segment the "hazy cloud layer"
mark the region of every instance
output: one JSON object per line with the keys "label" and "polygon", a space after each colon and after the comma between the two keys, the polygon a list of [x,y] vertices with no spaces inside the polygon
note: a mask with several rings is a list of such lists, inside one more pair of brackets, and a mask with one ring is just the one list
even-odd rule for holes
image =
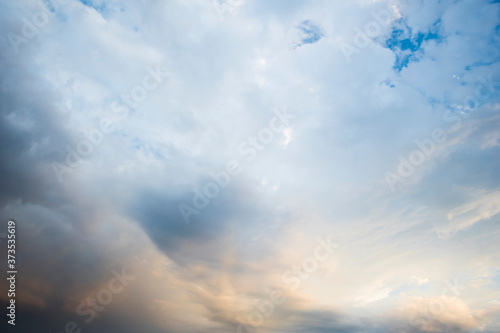
{"label": "hazy cloud layer", "polygon": [[[2,321],[10,330],[62,332],[69,321],[85,332],[499,332],[500,278],[499,264],[500,160],[500,7],[497,1],[471,0],[429,2],[416,0],[296,1],[202,0],[184,1],[26,0],[0,3],[0,124],[1,156],[0,218],[17,220],[18,275],[16,328]],[[7,293],[0,293],[0,304],[7,306]],[[100,302],[106,293],[113,296],[109,302]]]}

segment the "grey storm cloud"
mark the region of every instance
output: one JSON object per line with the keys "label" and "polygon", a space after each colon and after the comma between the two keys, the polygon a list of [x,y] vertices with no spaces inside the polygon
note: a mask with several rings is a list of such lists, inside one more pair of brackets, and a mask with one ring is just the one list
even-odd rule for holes
{"label": "grey storm cloud", "polygon": [[[414,1],[280,1],[206,0],[181,1],[27,0],[0,3],[0,225],[12,218],[17,224],[17,323],[15,329],[2,320],[0,326],[12,331],[81,332],[237,332],[251,313],[266,319],[254,332],[415,332],[498,332],[500,295],[498,266],[499,176],[500,157],[498,71],[500,6],[497,1],[473,0],[428,2]],[[300,288],[287,293],[287,302],[274,306],[272,314],[259,314],[259,302],[268,298],[271,290],[289,288],[282,275],[300,277],[318,241],[330,234],[342,245],[334,255],[300,280]],[[447,139],[433,143],[432,151],[391,189],[384,175],[405,168],[437,127]],[[68,153],[77,149],[106,118],[113,124],[78,164],[68,166]],[[242,169],[212,195],[205,188],[217,183],[212,175],[236,160]],[[465,289],[450,303],[443,303],[442,291],[453,278]],[[155,89],[145,90],[144,78],[160,66],[165,79]],[[274,130],[268,129],[278,110],[287,110],[293,117]],[[6,279],[1,282],[0,306],[9,304]],[[340,45],[359,45],[347,60]],[[55,162],[66,167],[62,180],[54,170]],[[381,11],[389,14],[384,25],[373,18]],[[179,207],[192,207],[188,221]],[[419,324],[412,321],[417,313],[426,319]],[[373,27],[376,22],[377,36],[365,36]],[[6,261],[3,237],[1,260]],[[441,303],[440,313],[432,306]]]}

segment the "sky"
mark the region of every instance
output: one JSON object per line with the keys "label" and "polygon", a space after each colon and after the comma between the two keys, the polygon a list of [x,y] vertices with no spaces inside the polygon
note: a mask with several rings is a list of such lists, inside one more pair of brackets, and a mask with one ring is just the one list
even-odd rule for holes
{"label": "sky", "polygon": [[[0,0],[0,204],[2,269],[7,273],[8,221],[15,221],[16,266],[15,297],[8,295],[11,280],[0,280],[1,325],[9,332],[38,332],[263,333],[500,332],[500,2],[483,0],[135,0]],[[15,302],[15,326],[7,314],[13,298]]]}

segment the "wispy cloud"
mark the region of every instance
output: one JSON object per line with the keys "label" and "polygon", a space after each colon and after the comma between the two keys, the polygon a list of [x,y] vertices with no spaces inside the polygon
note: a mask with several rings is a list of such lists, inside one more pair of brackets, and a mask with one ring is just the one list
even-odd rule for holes
{"label": "wispy cloud", "polygon": [[[287,1],[199,0],[189,1],[55,0],[0,3],[0,125],[1,157],[0,220],[16,220],[16,259],[20,262],[15,296],[18,331],[58,331],[72,329],[130,332],[499,332],[498,224],[500,220],[500,126],[499,3],[485,0],[439,1]],[[131,277],[126,286],[120,288],[117,275]],[[8,230],[0,230],[1,245],[8,244]],[[12,297],[2,292],[0,302],[7,307]],[[331,252],[320,243],[340,245]]]}

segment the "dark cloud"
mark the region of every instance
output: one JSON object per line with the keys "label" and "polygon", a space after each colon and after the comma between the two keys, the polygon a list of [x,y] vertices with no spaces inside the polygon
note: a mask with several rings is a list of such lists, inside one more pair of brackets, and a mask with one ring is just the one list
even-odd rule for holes
{"label": "dark cloud", "polygon": [[[480,28],[493,25],[490,12],[499,5],[484,5],[480,16],[469,15],[472,1],[448,2],[437,5],[400,7],[404,29],[396,30],[387,44],[396,54],[373,43],[356,53],[356,64],[348,67],[337,44],[365,23],[373,7],[309,1],[183,2],[122,4],[100,1],[69,1],[17,54],[10,44],[9,33],[22,31],[24,24],[43,8],[34,1],[0,5],[0,221],[16,220],[18,234],[17,331],[61,332],[68,321],[75,321],[84,332],[208,332],[235,331],[239,325],[234,315],[267,295],[261,289],[277,284],[275,278],[298,259],[308,240],[322,237],[331,226],[348,245],[337,261],[321,271],[332,280],[310,279],[289,303],[277,308],[267,324],[276,332],[368,332],[425,332],[397,316],[356,316],[356,307],[318,311],[312,302],[342,287],[344,304],[355,301],[358,293],[370,300],[382,283],[392,301],[402,286],[413,292],[403,267],[409,259],[442,267],[452,243],[437,242],[432,223],[457,207],[475,200],[475,194],[499,189],[497,93],[464,123],[463,131],[449,132],[455,141],[400,192],[384,195],[379,175],[392,167],[394,158],[442,120],[433,113],[451,104],[468,83],[453,81],[459,71],[478,73],[489,64],[480,62],[482,52],[493,60],[499,51],[485,41],[495,41]],[[75,123],[76,111],[87,125],[111,113],[109,105],[126,94],[141,94],[145,63],[160,61],[170,68],[169,79],[121,122],[92,155],[59,182],[52,163],[66,163],[67,149],[81,142],[83,129]],[[201,190],[212,180],[207,174],[236,156],[237,144],[249,135],[261,134],[277,105],[286,103],[297,117],[283,130],[273,130],[273,139],[243,171],[186,222],[178,207],[183,203],[193,208],[193,187]],[[138,280],[89,325],[74,312],[80,303],[104,287],[129,258],[146,253],[150,270],[135,267]],[[489,225],[474,228],[480,243],[461,234],[465,251],[478,255],[447,269],[482,278],[495,264],[493,257],[496,216]],[[465,325],[435,319],[434,332],[467,332]],[[463,38],[444,36],[466,15],[473,23],[464,25]],[[294,48],[290,38],[298,34],[307,47]],[[442,85],[426,75],[454,77]],[[412,202],[427,210],[406,211]],[[6,294],[0,294],[0,306],[6,306]],[[392,220],[409,222],[406,230]],[[327,275],[338,265],[347,269]],[[462,47],[474,38],[474,47]],[[477,270],[476,261],[488,266]],[[318,286],[326,289],[318,298]],[[416,58],[410,55],[425,48]],[[4,278],[0,290],[8,287]],[[376,301],[366,304],[374,310]]]}
{"label": "dark cloud", "polygon": [[[202,190],[206,184],[214,181],[210,177],[204,177],[191,186],[155,190],[149,189],[139,189],[126,208],[127,214],[135,220],[144,230],[155,244],[171,258],[187,264],[199,261],[215,264],[222,254],[227,253],[226,244],[217,240],[231,235],[240,250],[239,255],[247,257],[246,251],[251,251],[251,258],[265,257],[267,254],[247,240],[265,233],[271,239],[279,233],[287,213],[278,211],[269,201],[265,201],[250,185],[249,181],[243,174],[232,177],[228,186],[220,189],[219,195],[210,199],[208,205],[189,217],[190,222],[186,223],[179,209],[179,204],[185,204],[194,208],[193,199],[196,193],[192,189]],[[186,242],[199,245],[195,248],[183,246]],[[211,252],[204,251],[204,244],[210,244]],[[261,243],[262,249],[266,247]]]}

